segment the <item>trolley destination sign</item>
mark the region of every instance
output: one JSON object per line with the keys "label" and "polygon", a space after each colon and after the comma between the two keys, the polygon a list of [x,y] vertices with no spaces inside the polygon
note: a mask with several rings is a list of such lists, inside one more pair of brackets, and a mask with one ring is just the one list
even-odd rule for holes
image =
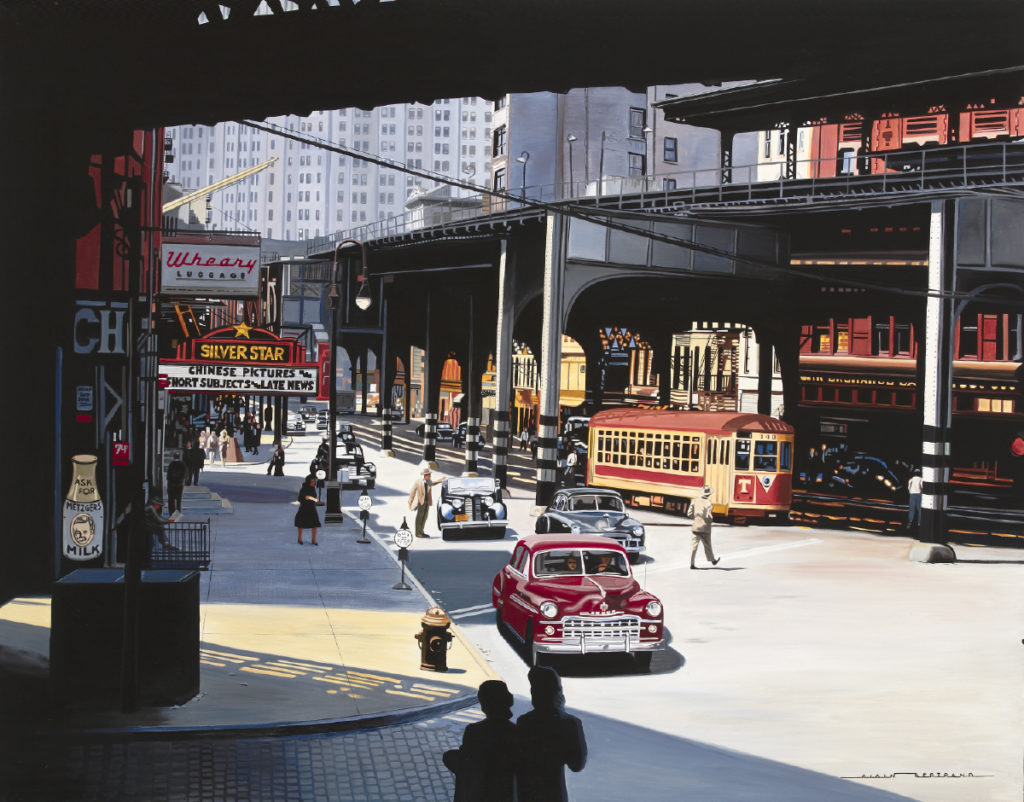
{"label": "trolley destination sign", "polygon": [[293,338],[281,338],[269,331],[242,323],[215,330],[203,337],[187,341],[179,346],[176,359],[160,361],[160,374],[170,392],[240,393],[294,395],[316,395],[319,385],[319,364],[304,362],[304,348]]}

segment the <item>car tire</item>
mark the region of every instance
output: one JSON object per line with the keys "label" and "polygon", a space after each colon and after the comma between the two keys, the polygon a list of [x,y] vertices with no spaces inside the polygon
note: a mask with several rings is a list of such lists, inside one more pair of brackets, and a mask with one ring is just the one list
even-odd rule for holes
{"label": "car tire", "polygon": [[527,623],[525,642],[526,659],[531,667],[540,665],[541,657],[536,648],[534,643],[533,630],[533,621]]}
{"label": "car tire", "polygon": [[504,635],[505,628],[505,624],[502,613],[502,608],[499,606],[495,608],[495,621],[499,634]]}
{"label": "car tire", "polygon": [[634,653],[633,658],[638,670],[643,673],[649,672],[652,660],[653,653],[648,651],[649,652],[640,652]]}

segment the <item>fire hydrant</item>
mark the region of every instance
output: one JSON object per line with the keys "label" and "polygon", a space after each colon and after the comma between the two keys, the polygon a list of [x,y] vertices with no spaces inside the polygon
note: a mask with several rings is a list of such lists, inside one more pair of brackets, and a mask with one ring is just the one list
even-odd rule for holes
{"label": "fire hydrant", "polygon": [[433,607],[427,610],[421,621],[422,630],[414,636],[420,642],[421,650],[421,670],[430,670],[443,672],[448,670],[446,662],[446,652],[451,646],[453,635],[448,631],[452,622],[441,608]]}

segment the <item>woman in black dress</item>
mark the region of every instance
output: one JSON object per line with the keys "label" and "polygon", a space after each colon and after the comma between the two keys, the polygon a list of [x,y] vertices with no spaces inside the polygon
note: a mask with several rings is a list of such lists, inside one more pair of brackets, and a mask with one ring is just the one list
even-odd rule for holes
{"label": "woman in black dress", "polygon": [[321,524],[316,508],[317,497],[316,490],[316,477],[312,473],[306,477],[298,493],[297,499],[300,504],[294,519],[294,524],[298,530],[298,544],[303,544],[303,528],[310,528],[312,532],[312,544],[317,547],[317,530]]}

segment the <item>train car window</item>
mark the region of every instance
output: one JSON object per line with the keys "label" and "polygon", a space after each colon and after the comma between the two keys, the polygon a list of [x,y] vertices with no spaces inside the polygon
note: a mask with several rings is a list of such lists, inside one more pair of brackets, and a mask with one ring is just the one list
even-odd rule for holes
{"label": "train car window", "polygon": [[778,443],[774,441],[770,441],[758,440],[754,446],[754,469],[762,471],[777,471],[777,459]]}
{"label": "train car window", "polygon": [[750,466],[750,440],[745,438],[736,440],[736,451],[735,466],[737,470],[749,470]]}
{"label": "train car window", "polygon": [[780,462],[779,471],[787,471],[791,470],[791,460],[792,444],[788,442],[781,443]]}

